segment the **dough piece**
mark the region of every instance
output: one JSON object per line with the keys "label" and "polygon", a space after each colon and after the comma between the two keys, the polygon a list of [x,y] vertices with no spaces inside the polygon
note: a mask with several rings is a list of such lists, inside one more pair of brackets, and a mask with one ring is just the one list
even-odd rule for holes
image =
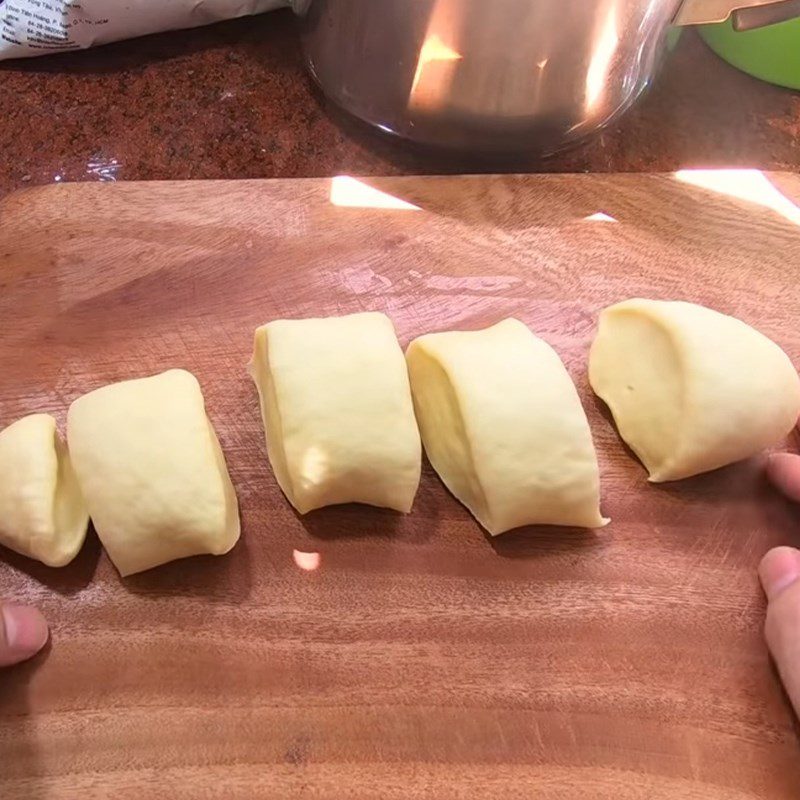
{"label": "dough piece", "polygon": [[77,555],[85,539],[89,517],[66,449],[57,432],[55,418],[46,414],[34,414],[19,420],[0,432],[0,543],[20,554],[36,559],[52,568],[67,565]]}
{"label": "dough piece", "polygon": [[800,413],[800,379],[786,354],[771,340],[737,319],[691,303],[632,299],[605,309],[600,316],[599,331],[591,349],[589,372],[592,388],[610,407],[621,436],[647,467],[652,482],[678,480],[744,459],[779,441],[794,427]]}
{"label": "dough piece", "polygon": [[259,391],[269,458],[280,487],[300,514],[331,504],[357,502],[409,512],[419,483],[421,466],[421,443],[414,415],[406,366],[391,321],[381,313],[363,313],[334,318],[273,321],[257,329],[251,371]]}
{"label": "dough piece", "polygon": [[597,528],[607,523],[599,513],[599,469],[588,423],[574,385],[556,352],[518,320],[508,319],[488,329],[471,332],[452,332],[424,335],[411,343],[407,355],[415,407],[428,459],[451,492],[463,502],[490,534],[497,535],[524,524],[549,524]]}
{"label": "dough piece", "polygon": [[195,377],[184,370],[171,370],[155,376],[113,384],[80,397],[70,407],[68,417],[68,439],[74,467],[97,533],[117,569],[124,577],[179,558],[206,553],[218,555],[228,552],[239,538],[240,526],[236,496],[216,434],[206,415],[201,389]]}

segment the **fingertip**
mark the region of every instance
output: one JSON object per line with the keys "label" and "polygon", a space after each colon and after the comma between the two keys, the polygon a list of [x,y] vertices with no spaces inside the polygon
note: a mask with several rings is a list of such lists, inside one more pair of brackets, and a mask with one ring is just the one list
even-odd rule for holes
{"label": "fingertip", "polygon": [[7,605],[0,607],[0,616],[2,616],[2,636],[0,636],[0,666],[13,664],[28,659],[40,651],[47,642],[49,635],[49,629],[45,619],[39,610],[31,606],[11,605]]}
{"label": "fingertip", "polygon": [[768,459],[766,468],[768,477],[773,484],[790,499],[800,503],[800,455],[786,453],[772,454]]}
{"label": "fingertip", "polygon": [[800,550],[785,545],[771,550],[761,560],[758,570],[760,580],[769,601],[774,599],[789,586],[796,582],[800,577]]}

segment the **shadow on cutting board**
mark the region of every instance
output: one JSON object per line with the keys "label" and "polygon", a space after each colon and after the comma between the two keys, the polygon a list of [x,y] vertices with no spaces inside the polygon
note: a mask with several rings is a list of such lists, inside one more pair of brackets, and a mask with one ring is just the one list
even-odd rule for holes
{"label": "shadow on cutting board", "polygon": [[420,484],[411,513],[407,515],[390,509],[358,504],[349,504],[325,507],[303,515],[293,512],[310,536],[319,540],[356,540],[372,538],[378,540],[397,540],[407,544],[422,544],[429,541],[436,531],[440,514],[441,491],[432,469],[424,458]]}
{"label": "shadow on cutting board", "polygon": [[575,527],[547,526],[526,526],[496,537],[484,533],[487,539],[498,556],[510,559],[532,559],[602,547],[607,539],[601,529],[597,531]]}
{"label": "shadow on cutting board", "polygon": [[118,578],[127,590],[137,594],[154,598],[173,597],[190,597],[220,603],[241,603],[249,598],[252,586],[250,553],[247,546],[246,536],[243,530],[242,537],[230,553],[221,556],[201,555],[181,559],[123,578]]}
{"label": "shadow on cutting board", "polygon": [[58,568],[49,567],[33,559],[28,558],[6,548],[0,547],[0,559],[13,568],[22,572],[61,595],[72,595],[84,589],[93,579],[101,553],[101,546],[93,527],[90,525],[85,543],[76,558],[67,566]]}
{"label": "shadow on cutting board", "polygon": [[356,504],[338,505],[315,510],[306,515],[295,514],[309,535],[315,539],[334,540],[374,538],[381,539],[396,537],[403,518],[401,514],[388,509],[372,508]]}

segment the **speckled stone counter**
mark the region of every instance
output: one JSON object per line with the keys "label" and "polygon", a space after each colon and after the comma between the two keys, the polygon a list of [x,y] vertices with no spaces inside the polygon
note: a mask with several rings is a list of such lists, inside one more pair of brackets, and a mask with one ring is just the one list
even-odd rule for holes
{"label": "speckled stone counter", "polygon": [[767,169],[796,169],[800,164],[800,94],[764,84],[734,70],[711,53],[694,33],[685,34],[649,95],[615,127],[581,148],[547,160],[516,159],[498,164],[422,153],[378,136],[330,109],[306,77],[291,14],[279,12],[189,31],[169,33],[77,53],[0,64],[0,195],[24,186],[63,181],[278,177],[493,171],[666,171],[689,166],[749,166]]}

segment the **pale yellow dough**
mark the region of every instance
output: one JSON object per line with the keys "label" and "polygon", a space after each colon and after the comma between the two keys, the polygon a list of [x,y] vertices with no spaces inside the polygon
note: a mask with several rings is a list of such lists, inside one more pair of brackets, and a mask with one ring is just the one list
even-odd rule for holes
{"label": "pale yellow dough", "polygon": [[609,405],[622,438],[644,463],[653,482],[678,480],[744,459],[781,440],[794,427],[800,413],[800,380],[788,357],[775,343],[740,320],[692,303],[632,299],[605,309],[601,314],[598,334],[592,346],[589,365],[590,382],[596,394]]}
{"label": "pale yellow dough", "polygon": [[89,519],[67,451],[57,432],[54,418],[46,414],[35,414],[23,418],[0,431],[0,543],[21,554],[38,560],[51,567],[67,565],[78,553],[85,539]]}
{"label": "pale yellow dough", "polygon": [[251,371],[259,391],[269,458],[279,484],[292,505],[302,514],[326,505],[356,502],[409,512],[420,480],[421,445],[413,409],[405,361],[390,320],[381,313],[362,313],[342,317],[273,321],[256,330]]}
{"label": "pale yellow dough", "polygon": [[171,370],[159,375],[109,385],[76,399],[68,411],[68,440],[74,467],[97,533],[115,566],[124,577],[176,559],[199,554],[225,554],[239,539],[240,529],[237,500],[216,435],[207,417],[200,387],[194,376],[184,370]]}
{"label": "pale yellow dough", "polygon": [[493,536],[527,524],[548,524],[595,528],[606,524],[599,511],[599,470],[588,422],[573,383],[556,352],[518,320],[508,319],[488,329],[470,332],[449,332],[426,335],[414,340],[406,351],[416,412],[427,456],[447,487]]}

